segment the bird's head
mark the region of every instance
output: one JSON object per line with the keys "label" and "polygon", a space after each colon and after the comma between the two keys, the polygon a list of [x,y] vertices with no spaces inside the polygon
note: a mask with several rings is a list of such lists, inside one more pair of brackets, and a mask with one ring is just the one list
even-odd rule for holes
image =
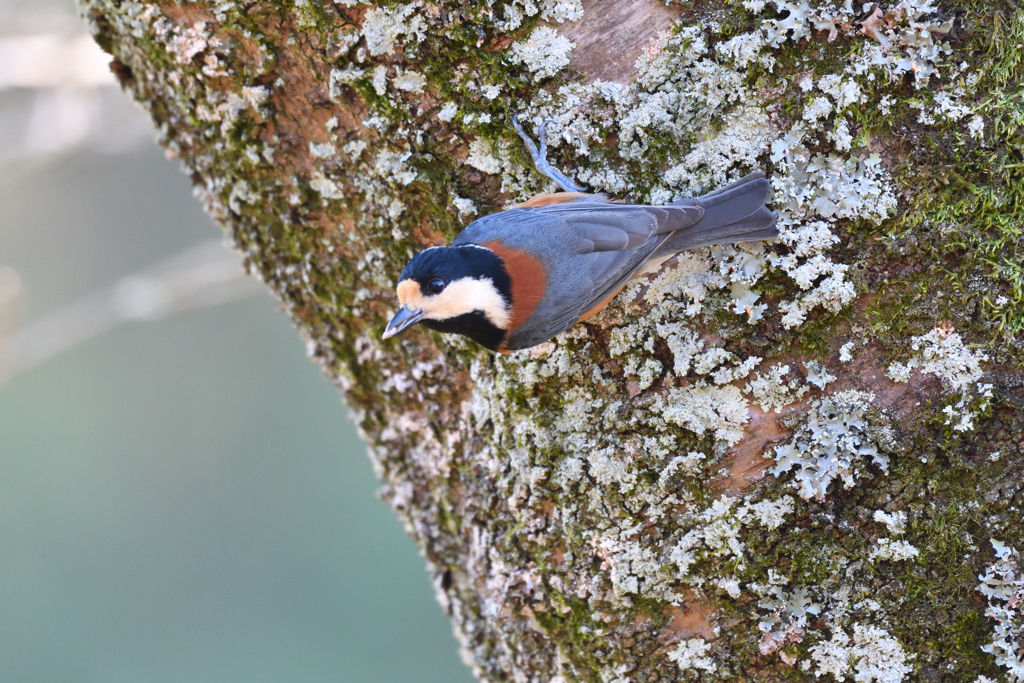
{"label": "bird's head", "polygon": [[466,244],[452,247],[433,247],[418,253],[403,270],[397,286],[397,294],[401,307],[389,323],[383,335],[384,340],[394,336],[419,323],[431,329],[464,335],[492,350],[497,349],[505,337],[511,316],[510,281],[502,260],[487,247]]}

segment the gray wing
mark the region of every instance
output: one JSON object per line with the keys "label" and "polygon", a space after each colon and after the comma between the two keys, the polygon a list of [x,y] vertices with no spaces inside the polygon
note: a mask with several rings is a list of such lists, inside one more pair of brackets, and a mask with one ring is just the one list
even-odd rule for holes
{"label": "gray wing", "polygon": [[474,222],[453,241],[453,245],[469,243],[479,244],[498,239],[505,245],[531,254],[540,259],[549,273],[545,298],[527,321],[509,336],[508,349],[526,348],[543,342],[575,324],[582,315],[612,295],[638,271],[672,233],[697,223],[705,211],[699,206],[672,206],[662,207],[582,202],[535,208],[513,209],[488,216]]}

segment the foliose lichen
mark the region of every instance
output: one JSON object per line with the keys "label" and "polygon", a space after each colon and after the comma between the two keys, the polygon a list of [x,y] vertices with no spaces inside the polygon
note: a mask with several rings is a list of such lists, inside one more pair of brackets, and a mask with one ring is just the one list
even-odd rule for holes
{"label": "foliose lichen", "polygon": [[774,448],[775,467],[771,471],[776,477],[795,469],[792,485],[804,499],[817,498],[823,500],[832,482],[839,478],[847,489],[855,485],[857,478],[865,473],[868,459],[884,473],[888,473],[889,459],[885,452],[894,446],[891,433],[883,418],[872,419],[868,414],[874,396],[869,393],[850,390],[818,399],[807,417],[806,424],[796,431],[792,442]]}
{"label": "foliose lichen", "polygon": [[1006,669],[1009,682],[1018,683],[1024,680],[1024,565],[1018,552],[1013,548],[993,539],[991,542],[996,554],[996,561],[987,567],[984,575],[980,576],[979,590],[985,597],[988,603],[985,615],[995,622],[993,633],[995,640],[981,648],[995,657],[996,664]]}

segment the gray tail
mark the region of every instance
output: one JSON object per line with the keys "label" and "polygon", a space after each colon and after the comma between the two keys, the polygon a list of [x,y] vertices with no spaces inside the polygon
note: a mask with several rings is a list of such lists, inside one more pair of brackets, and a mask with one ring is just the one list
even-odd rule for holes
{"label": "gray tail", "polygon": [[697,223],[672,234],[658,250],[659,256],[705,246],[762,240],[777,236],[776,215],[765,206],[770,185],[763,173],[757,172],[748,175],[726,186],[697,198],[689,198],[677,201],[672,205],[681,206],[699,206],[704,209],[704,215]]}

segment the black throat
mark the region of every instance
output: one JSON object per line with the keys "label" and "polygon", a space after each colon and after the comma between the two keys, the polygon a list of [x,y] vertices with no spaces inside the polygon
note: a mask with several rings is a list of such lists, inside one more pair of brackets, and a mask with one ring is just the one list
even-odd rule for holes
{"label": "black throat", "polygon": [[506,331],[494,325],[482,311],[474,311],[469,313],[443,320],[422,319],[419,324],[433,330],[446,333],[459,334],[468,337],[478,344],[492,351],[498,351],[506,336]]}

